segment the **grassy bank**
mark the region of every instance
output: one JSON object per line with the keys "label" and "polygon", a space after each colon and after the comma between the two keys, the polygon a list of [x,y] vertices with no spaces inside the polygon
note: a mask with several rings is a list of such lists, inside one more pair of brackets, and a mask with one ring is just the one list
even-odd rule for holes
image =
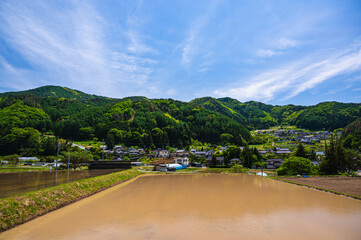
{"label": "grassy bank", "polygon": [[0,231],[4,231],[15,226],[30,220],[36,217],[44,214],[76,201],[129,179],[141,174],[139,171],[131,169],[124,171],[82,180],[36,191],[16,196],[3,199],[0,199]]}
{"label": "grassy bank", "polygon": [[0,173],[18,172],[23,172],[40,171],[49,171],[49,167],[34,167],[12,166],[7,166],[3,167],[0,167]]}

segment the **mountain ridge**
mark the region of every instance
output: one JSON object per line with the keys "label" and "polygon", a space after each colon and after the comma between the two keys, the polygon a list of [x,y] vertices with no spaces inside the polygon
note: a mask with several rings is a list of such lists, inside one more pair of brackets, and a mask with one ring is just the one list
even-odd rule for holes
{"label": "mountain ridge", "polygon": [[[42,106],[39,102],[44,98],[62,99],[64,105],[71,104],[79,106],[74,113],[83,109],[84,105],[88,107],[103,107],[108,104],[112,105],[121,102],[129,101],[134,102],[140,102],[145,101],[151,103],[160,100],[168,100],[185,104],[195,105],[230,118],[249,129],[268,128],[277,125],[282,125],[291,124],[300,127],[312,130],[319,130],[325,128],[330,130],[344,127],[354,121],[361,116],[361,103],[345,103],[334,101],[322,102],[315,105],[307,106],[289,104],[287,105],[273,105],[255,101],[241,102],[235,99],[229,97],[215,98],[209,96],[196,98],[188,102],[170,99],[152,99],[142,96],[132,96],[121,98],[112,98],[88,94],[81,91],[59,86],[48,85],[39,88],[31,89],[25,91],[1,93],[0,98],[6,97],[19,99],[23,101],[28,105],[33,107]],[[32,97],[27,96],[32,95]]]}

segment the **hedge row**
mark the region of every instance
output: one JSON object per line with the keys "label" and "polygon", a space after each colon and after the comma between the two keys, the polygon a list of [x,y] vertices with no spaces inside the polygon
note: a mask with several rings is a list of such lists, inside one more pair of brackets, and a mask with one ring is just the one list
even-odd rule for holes
{"label": "hedge row", "polygon": [[40,190],[19,195],[18,196],[0,199],[0,231],[4,231],[15,226],[28,221],[34,218],[86,197],[132,178],[143,173],[136,170],[131,169],[124,171],[118,172],[92,178],[80,180],[75,182],[65,184]]}

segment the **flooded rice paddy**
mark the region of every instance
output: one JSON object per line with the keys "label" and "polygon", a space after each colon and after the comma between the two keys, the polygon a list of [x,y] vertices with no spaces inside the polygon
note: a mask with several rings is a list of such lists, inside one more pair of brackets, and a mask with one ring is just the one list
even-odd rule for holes
{"label": "flooded rice paddy", "polygon": [[83,170],[65,171],[67,170],[59,171],[45,171],[23,172],[4,173],[0,173],[0,198],[8,197],[23,193],[37,190],[48,187],[54,186],[65,183],[71,182],[82,179],[108,174],[113,172],[120,171],[115,169],[101,169],[97,170]]}
{"label": "flooded rice paddy", "polygon": [[117,186],[38,218],[6,232],[0,234],[0,239],[135,239],[306,239],[360,239],[361,233],[361,201],[349,198],[247,174],[235,175],[214,174],[212,175],[147,175]]}

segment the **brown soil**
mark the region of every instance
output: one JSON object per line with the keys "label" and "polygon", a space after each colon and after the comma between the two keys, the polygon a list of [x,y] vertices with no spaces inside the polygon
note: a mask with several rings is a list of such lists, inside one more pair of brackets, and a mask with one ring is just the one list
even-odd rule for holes
{"label": "brown soil", "polygon": [[278,179],[283,180],[290,181],[298,183],[325,189],[332,190],[338,192],[347,194],[354,195],[361,197],[361,177],[353,177],[339,176],[336,176],[332,177],[309,177],[305,178],[301,177],[281,177]]}

